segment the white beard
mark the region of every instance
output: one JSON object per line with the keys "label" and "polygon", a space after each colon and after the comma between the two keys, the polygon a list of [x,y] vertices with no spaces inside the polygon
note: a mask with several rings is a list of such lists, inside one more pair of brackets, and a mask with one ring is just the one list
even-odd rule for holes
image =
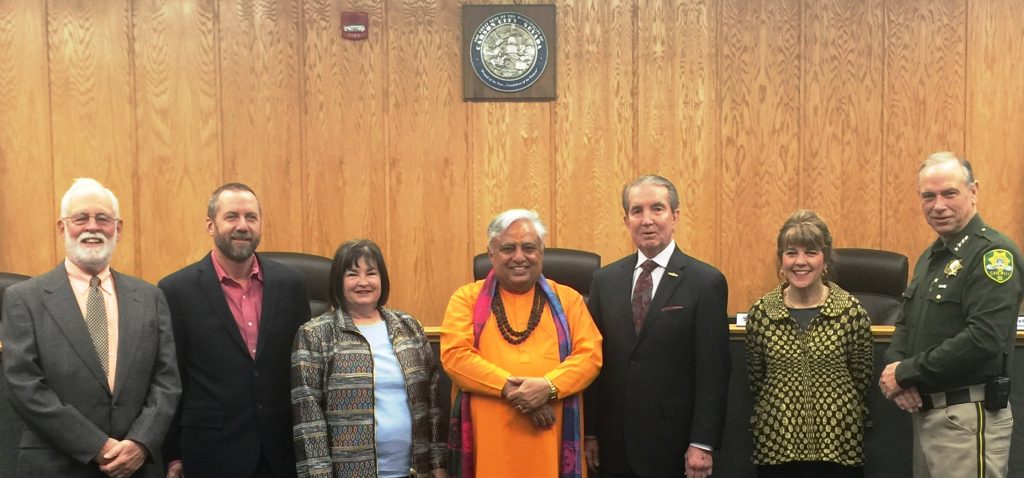
{"label": "white beard", "polygon": [[[83,232],[77,239],[72,238],[69,231],[64,229],[66,254],[71,261],[83,269],[89,272],[98,272],[108,265],[116,248],[117,242],[117,238],[116,234],[112,237],[108,238],[100,233]],[[102,241],[102,247],[96,248],[83,244],[84,239],[98,239]]]}

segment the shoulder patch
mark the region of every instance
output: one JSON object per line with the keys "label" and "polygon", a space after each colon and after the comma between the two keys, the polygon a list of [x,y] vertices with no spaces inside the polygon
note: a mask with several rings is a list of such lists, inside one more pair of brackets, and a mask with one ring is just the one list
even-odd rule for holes
{"label": "shoulder patch", "polygon": [[988,252],[984,255],[983,266],[985,274],[994,281],[1001,284],[1009,280],[1012,276],[1014,267],[1012,254],[1004,249],[995,249]]}

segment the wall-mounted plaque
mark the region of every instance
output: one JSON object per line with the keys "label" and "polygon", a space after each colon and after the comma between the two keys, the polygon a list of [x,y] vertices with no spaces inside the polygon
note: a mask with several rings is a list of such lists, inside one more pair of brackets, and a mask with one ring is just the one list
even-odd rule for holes
{"label": "wall-mounted plaque", "polygon": [[551,100],[556,98],[556,11],[554,5],[464,5],[463,10],[463,63],[464,97],[468,100]]}

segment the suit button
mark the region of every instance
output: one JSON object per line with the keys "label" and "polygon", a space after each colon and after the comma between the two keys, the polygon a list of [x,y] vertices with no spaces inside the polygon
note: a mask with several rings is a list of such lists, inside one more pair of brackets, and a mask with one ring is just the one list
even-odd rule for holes
{"label": "suit button", "polygon": [[254,370],[253,372],[253,376],[254,376],[258,377],[259,375],[259,370]]}
{"label": "suit button", "polygon": [[256,407],[258,410],[262,410],[263,408],[263,407],[262,403],[258,403],[257,402]]}

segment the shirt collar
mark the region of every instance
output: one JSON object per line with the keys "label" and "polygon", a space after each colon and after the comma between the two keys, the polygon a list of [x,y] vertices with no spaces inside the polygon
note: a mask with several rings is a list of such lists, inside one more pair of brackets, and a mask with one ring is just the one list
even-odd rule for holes
{"label": "shirt collar", "polygon": [[[68,275],[71,280],[71,283],[76,292],[82,292],[89,287],[89,283],[93,275],[85,271],[68,258],[65,258],[65,267]],[[114,294],[114,285],[111,279],[112,273],[108,264],[96,275],[100,280],[100,289],[108,294]]]}
{"label": "shirt collar", "polygon": [[[825,282],[829,289],[828,295],[819,308],[821,316],[828,317],[839,317],[853,306],[852,295],[841,288],[834,282]],[[779,285],[765,296],[762,300],[766,312],[770,319],[775,320],[787,319],[791,316],[789,310],[785,305],[783,291],[787,284],[784,283]]]}
{"label": "shirt collar", "polygon": [[[238,283],[234,279],[227,275],[226,273],[219,263],[217,259],[224,256],[215,247],[212,251],[213,258],[211,258],[219,281],[222,283],[227,280],[233,283]],[[254,255],[254,259],[251,267],[250,278],[254,279],[262,283],[263,279],[262,271],[259,265],[258,256]]]}
{"label": "shirt collar", "polygon": [[979,214],[975,213],[971,220],[967,224],[948,244],[943,241],[941,237],[937,238],[930,249],[931,254],[935,254],[940,252],[945,249],[950,251],[954,255],[959,258],[964,257],[965,251],[969,250],[972,243],[972,238],[986,227]]}
{"label": "shirt collar", "polygon": [[642,251],[638,250],[637,253],[637,261],[634,267],[636,269],[640,267],[645,261],[649,259],[653,260],[656,264],[662,268],[667,268],[670,259],[676,249],[676,244],[674,238],[664,249],[653,258],[649,258],[644,255]]}

